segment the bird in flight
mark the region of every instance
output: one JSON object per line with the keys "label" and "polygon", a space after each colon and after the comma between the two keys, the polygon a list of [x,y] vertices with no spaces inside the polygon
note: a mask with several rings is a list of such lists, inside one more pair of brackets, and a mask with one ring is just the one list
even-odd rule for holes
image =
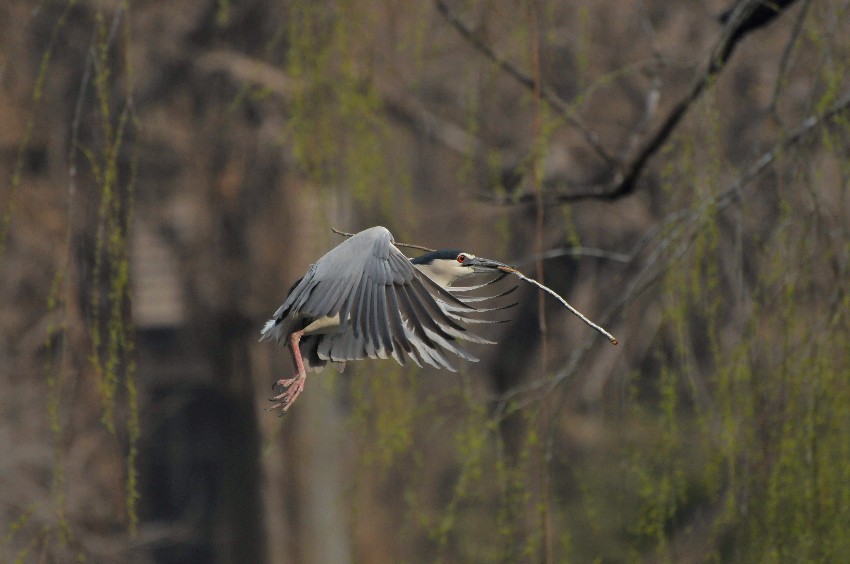
{"label": "bird in flight", "polygon": [[[439,250],[411,259],[397,248],[391,234],[386,228],[378,226],[367,229],[350,237],[319,259],[290,289],[284,302],[262,329],[260,341],[285,342],[292,352],[296,375],[275,382],[283,391],[271,399],[275,403],[269,409],[281,408],[281,415],[289,409],[304,389],[307,371],[321,371],[329,361],[342,371],[345,362],[367,358],[393,358],[402,365],[409,359],[419,366],[428,365],[455,371],[446,353],[451,353],[471,362],[479,360],[460,346],[460,341],[494,344],[468,331],[467,324],[500,322],[475,317],[475,314],[513,307],[478,308],[475,303],[509,294],[516,286],[496,295],[476,296],[468,293],[498,281],[514,271],[502,263],[457,250]],[[493,278],[472,286],[452,286],[456,281],[471,275],[484,273],[497,274]]]}

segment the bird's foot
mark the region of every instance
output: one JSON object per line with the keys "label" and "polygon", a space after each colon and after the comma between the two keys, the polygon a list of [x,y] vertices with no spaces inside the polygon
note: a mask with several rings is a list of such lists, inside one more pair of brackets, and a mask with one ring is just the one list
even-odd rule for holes
{"label": "bird's foot", "polygon": [[284,392],[270,399],[270,401],[275,402],[271,407],[267,408],[267,410],[281,409],[280,415],[283,415],[295,401],[304,388],[306,380],[306,374],[299,374],[292,378],[278,380],[275,385],[286,389]]}

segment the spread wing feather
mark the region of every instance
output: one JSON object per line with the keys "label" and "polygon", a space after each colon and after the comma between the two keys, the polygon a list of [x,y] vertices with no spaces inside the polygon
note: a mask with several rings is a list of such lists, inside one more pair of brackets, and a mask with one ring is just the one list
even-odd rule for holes
{"label": "spread wing feather", "polygon": [[305,334],[302,344],[305,360],[310,368],[320,368],[330,361],[338,363],[365,358],[393,358],[403,366],[407,357],[417,364],[455,370],[446,355],[446,351],[470,361],[478,360],[459,345],[460,341],[492,343],[467,331],[463,324],[489,322],[473,318],[473,314],[502,308],[478,309],[469,304],[488,298],[455,296],[456,290],[463,292],[484,287],[501,278],[473,287],[445,290],[416,269],[407,257],[394,246],[389,231],[381,227],[374,227],[349,238],[317,261],[291,289],[284,302],[262,331],[261,341],[281,340],[318,318],[339,316],[339,325],[319,334]]}

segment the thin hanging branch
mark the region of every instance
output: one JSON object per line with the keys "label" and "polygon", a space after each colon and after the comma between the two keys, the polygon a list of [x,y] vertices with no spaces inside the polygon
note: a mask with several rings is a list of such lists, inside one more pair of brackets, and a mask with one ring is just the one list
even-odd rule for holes
{"label": "thin hanging branch", "polygon": [[[679,210],[669,215],[663,223],[652,230],[635,245],[630,255],[632,264],[649,248],[651,241],[669,229],[675,229],[679,237],[695,223],[696,219],[703,216],[707,207],[722,211],[735,202],[744,188],[757,178],[782,154],[804,140],[826,122],[834,119],[850,117],[850,94],[847,94],[834,106],[822,114],[805,118],[797,128],[754,161],[741,176],[724,190],[707,199],[695,209]],[[610,324],[634,298],[647,290],[675,263],[675,259],[687,251],[690,246],[689,240],[677,240],[668,232],[665,242],[657,244],[638,273],[630,277],[630,281],[618,299],[600,316],[603,324]],[[580,347],[574,350],[566,366],[553,378],[541,378],[492,398],[501,406],[497,416],[502,417],[540,399],[574,375],[593,345],[593,339],[587,339]],[[518,402],[517,397],[525,397]]]}
{"label": "thin hanging branch", "polygon": [[[631,161],[624,166],[621,174],[616,175],[612,188],[595,197],[610,199],[616,199],[632,193],[635,189],[637,181],[651,158],[659,151],[690,108],[700,97],[706,88],[716,77],[725,66],[738,43],[751,31],[762,25],[766,25],[767,21],[755,27],[751,23],[754,15],[760,15],[763,4],[762,0],[743,0],[730,13],[720,37],[712,50],[705,70],[693,80],[688,92],[671,110],[652,136],[644,143],[643,147]],[[788,6],[781,7],[777,6],[777,10]]]}
{"label": "thin hanging branch", "polygon": [[[577,188],[564,178],[542,178],[543,203],[547,206],[595,199],[614,200],[633,194],[648,164],[668,140],[685,115],[725,66],[737,45],[751,32],[768,25],[796,1],[784,0],[766,4],[761,0],[743,0],[721,16],[724,27],[702,71],[695,77],[686,95],[675,105],[643,143],[639,141],[649,129],[649,119],[657,110],[658,84],[654,82],[646,98],[645,112],[630,139],[625,161],[615,157],[601,144],[596,134],[590,130],[572,106],[539,80],[527,75],[515,64],[499,54],[482,40],[448,5],[445,0],[435,0],[436,9],[473,47],[525,88],[533,92],[539,87],[540,97],[569,124],[576,128],[600,159],[611,169],[613,178],[609,181]],[[421,104],[382,84],[380,89],[383,95],[385,107],[391,114],[420,128],[435,140],[456,152],[467,154],[482,151],[482,141],[459,126],[432,114]],[[235,78],[261,84],[285,98],[302,86],[277,69],[234,53],[217,53],[204,58],[202,66],[214,69],[226,68]],[[497,197],[491,193],[478,193],[477,198],[501,205],[513,205],[540,202],[534,193]],[[502,171],[501,180],[510,187],[518,186],[529,170],[530,158],[524,158],[517,164]]]}
{"label": "thin hanging branch", "polygon": [[595,132],[591,131],[571,105],[560,97],[550,88],[524,73],[519,67],[499,54],[482,40],[466,25],[460,17],[451,10],[444,0],[435,0],[436,8],[455,29],[477,50],[487,57],[498,67],[530,91],[540,88],[540,96],[570,124],[575,127],[600,158],[609,166],[615,168],[619,168],[619,161],[604,148]]}
{"label": "thin hanging branch", "polygon": [[[628,161],[624,162],[612,156],[610,152],[602,146],[597,137],[583,122],[569,104],[544,85],[538,85],[536,81],[481,40],[448,6],[444,0],[435,0],[436,8],[456,30],[475,48],[523,86],[532,92],[539,87],[543,99],[579,131],[594,151],[613,170],[613,179],[609,182],[584,188],[580,191],[563,192],[546,195],[546,202],[551,205],[593,199],[615,200],[632,194],[648,163],[667,141],[688,111],[727,64],[734,50],[749,33],[773,22],[781,13],[794,4],[795,0],[784,0],[767,3],[762,0],[742,0],[721,15],[720,19],[724,27],[702,71],[694,78],[686,95],[670,109],[660,124]],[[481,195],[484,199],[503,204],[531,203],[535,201],[534,193],[516,197],[496,199],[491,195]]]}

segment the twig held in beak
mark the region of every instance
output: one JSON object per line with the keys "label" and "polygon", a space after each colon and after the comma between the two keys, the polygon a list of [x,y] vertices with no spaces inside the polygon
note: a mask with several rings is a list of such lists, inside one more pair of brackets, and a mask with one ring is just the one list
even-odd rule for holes
{"label": "twig held in beak", "polygon": [[521,279],[531,283],[555,297],[574,314],[587,324],[608,338],[613,345],[618,345],[618,340],[603,328],[591,321],[585,316],[554,291],[533,279],[526,276],[516,269],[506,266],[499,266],[498,269],[504,272],[515,274]]}

